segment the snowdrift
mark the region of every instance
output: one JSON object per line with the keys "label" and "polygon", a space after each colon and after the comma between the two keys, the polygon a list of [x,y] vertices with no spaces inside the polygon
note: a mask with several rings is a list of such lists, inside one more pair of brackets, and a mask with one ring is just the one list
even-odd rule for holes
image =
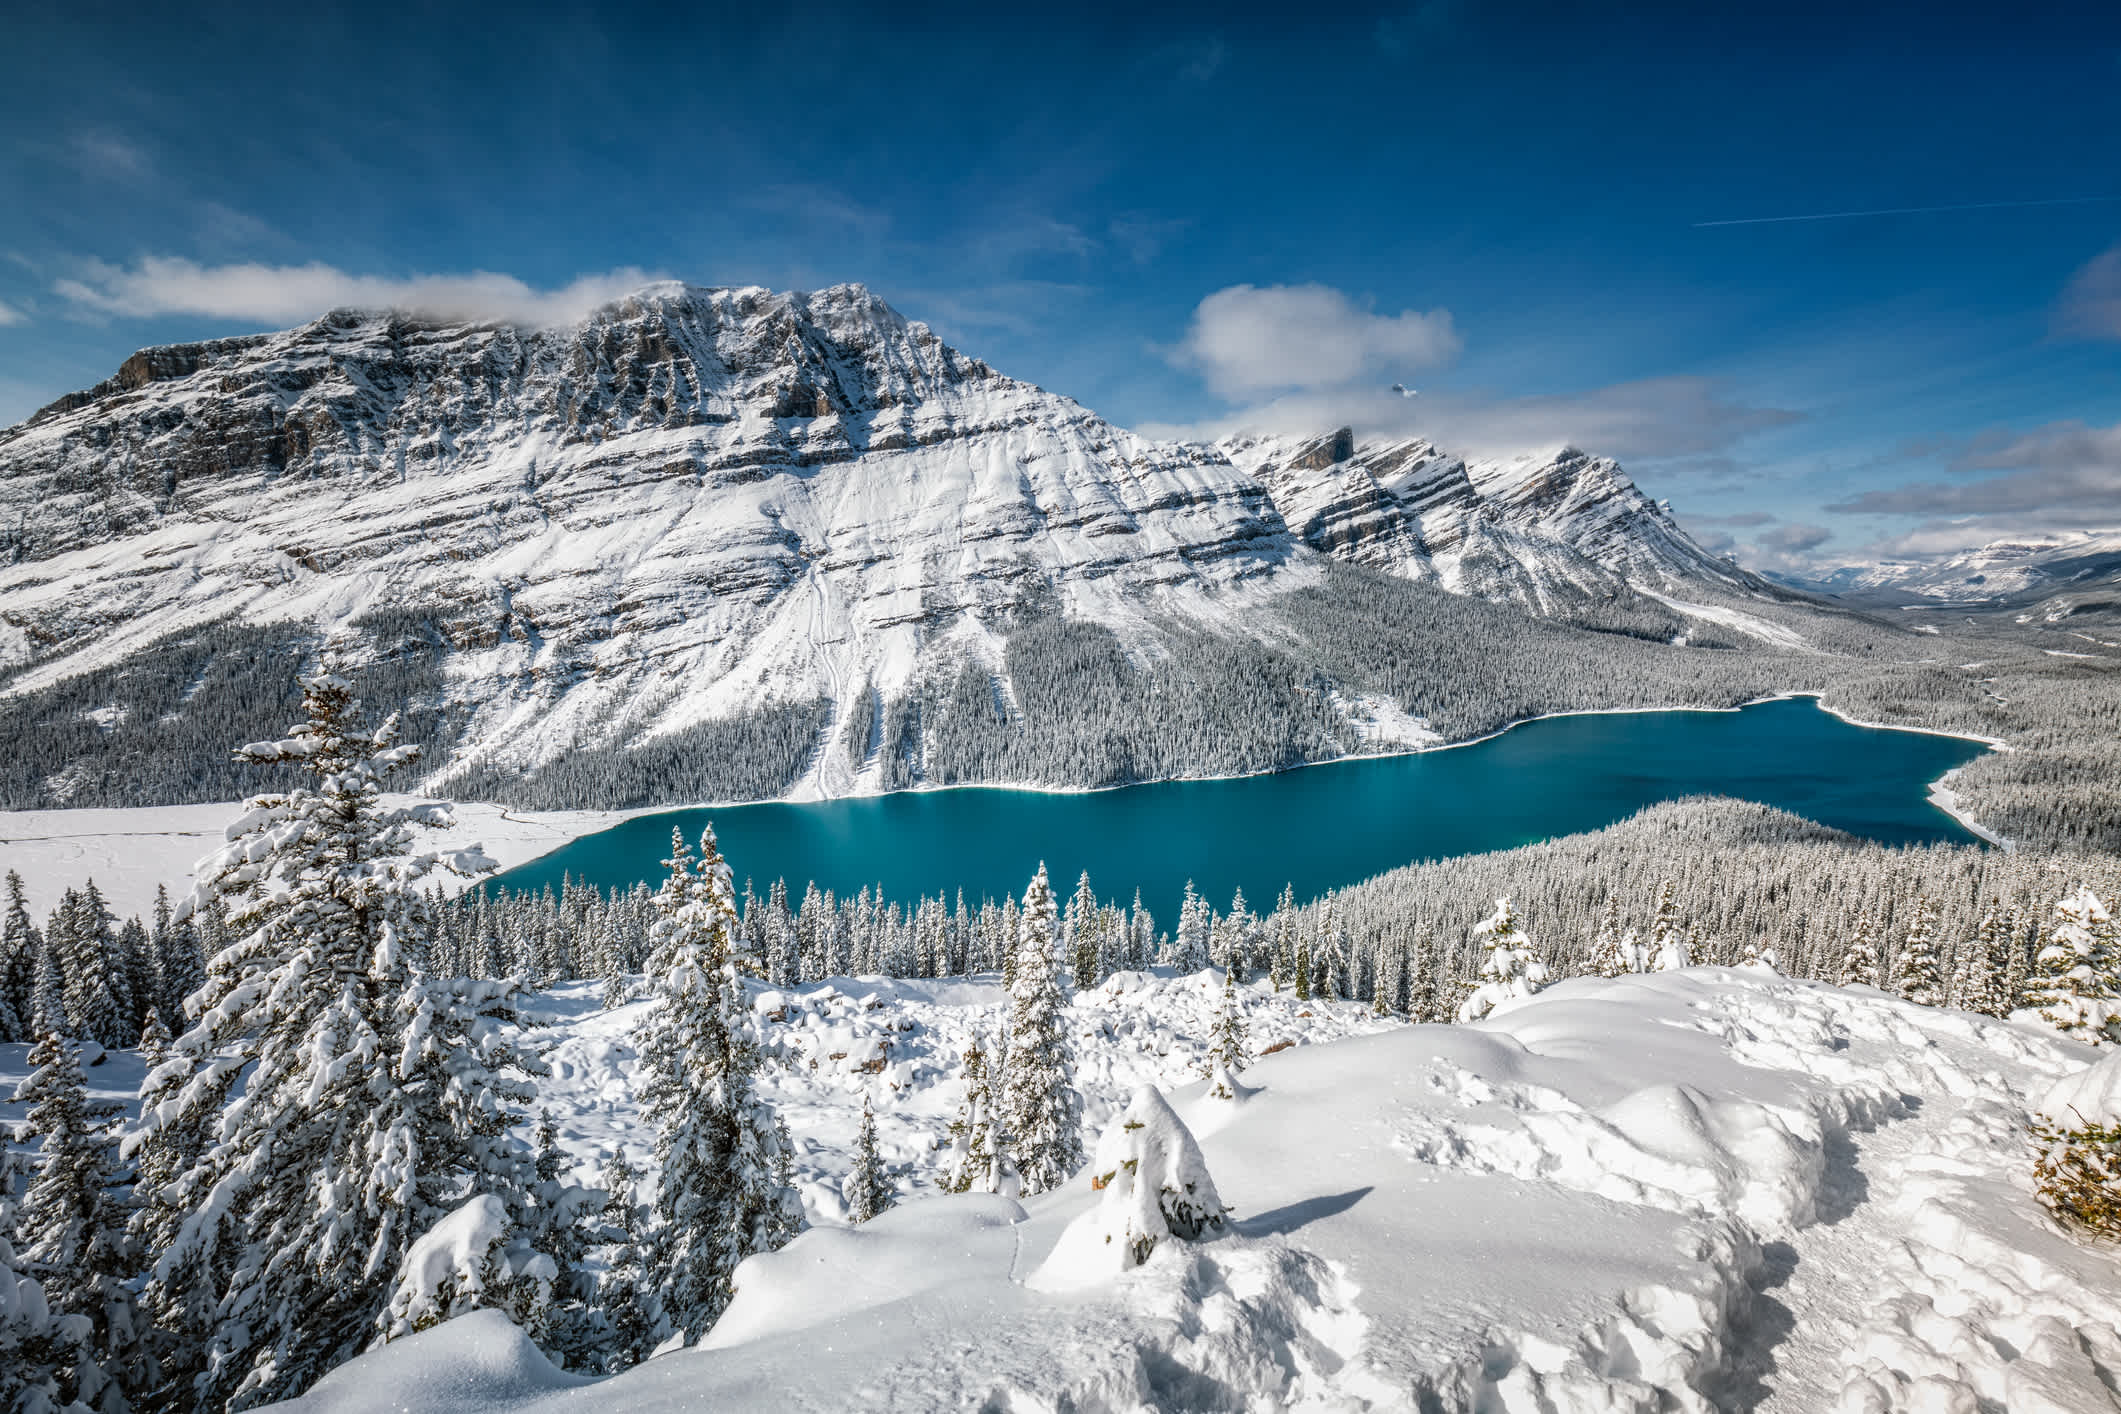
{"label": "snowdrift", "polygon": [[[1234,1218],[1222,1236],[1159,1243],[1146,1262],[1079,1290],[1036,1291],[1028,1282],[1071,1223],[1097,1204],[1087,1171],[1062,1190],[1023,1202],[980,1196],[912,1198],[861,1229],[823,1225],[740,1270],[737,1299],[707,1340],[605,1381],[582,1385],[542,1364],[491,1312],[458,1319],[345,1366],[294,1407],[317,1414],[359,1410],[1000,1409],[1394,1408],[1461,1411],[2101,1409],[2121,1368],[2121,1292],[2112,1254],[2077,1245],[2046,1222],[2030,1193],[2025,1125],[2030,1104],[2099,1055],[2052,1032],[1744,970],[1700,970],[1558,985],[1474,1027],[1404,1027],[1284,1050],[1245,1071],[1245,1102],[1215,1101],[1138,1039],[1187,1030],[1172,1018],[1194,989],[1205,1006],[1214,978],[1178,979],[1085,999],[1071,1009],[1096,1127],[1144,1080],[1164,1085]],[[897,1048],[877,1073],[828,1069],[835,1038],[787,1068],[786,1087],[863,1088],[883,1116],[900,1109],[926,1123],[955,1099],[944,1044]],[[906,1021],[937,1040],[984,1023],[980,988],[899,983],[875,1004],[777,1006],[801,1031]],[[570,1023],[550,1097],[578,1103],[573,1133],[612,1113],[620,1082],[588,1074],[596,1046],[615,1054],[624,1011]],[[822,1101],[788,1112],[800,1146],[831,1125]]]}

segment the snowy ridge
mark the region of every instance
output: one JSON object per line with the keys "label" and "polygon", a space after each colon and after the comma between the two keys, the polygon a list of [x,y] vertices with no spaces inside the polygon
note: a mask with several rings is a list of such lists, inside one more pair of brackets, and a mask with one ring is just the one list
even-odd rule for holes
{"label": "snowy ridge", "polygon": [[1807,586],[1836,594],[1888,594],[1949,604],[1976,604],[2057,590],[2121,564],[2121,530],[2089,530],[2066,534],[1999,540],[1932,560],[1893,560],[1874,565],[1845,567],[1803,582]]}
{"label": "snowy ridge", "polygon": [[[1095,1202],[1085,1176],[1037,1200],[927,1196],[933,1138],[957,1097],[949,1051],[992,1015],[993,989],[957,982],[837,983],[759,999],[762,1035],[784,1039],[851,1024],[892,1046],[883,1067],[794,1064],[767,1072],[803,1154],[806,1199],[826,1222],[863,1097],[878,1109],[905,1202],[859,1230],[825,1225],[740,1270],[737,1300],[703,1345],[578,1389],[484,1314],[405,1340],[332,1374],[295,1407],[316,1412],[378,1407],[538,1410],[660,1410],[772,1400],[800,1409],[1043,1409],[1352,1408],[1505,1411],[2083,1410],[2104,1407],[2121,1364],[2121,1302],[2107,1257],[2054,1231],[2029,1194],[2025,1106],[2097,1053],[2050,1032],[1743,969],[1564,983],[1472,1027],[1396,1026],[1334,1042],[1366,1019],[1352,1009],[1251,992],[1255,1036],[1307,1041],[1256,1062],[1239,1099],[1218,1100],[1190,1078],[1217,979],[1133,976],[1069,1008],[1095,1129],[1142,1079],[1166,1087],[1238,1221],[1227,1237],[1160,1244],[1146,1264],[1087,1292],[1041,1293],[1024,1284],[1071,1220]],[[564,1023],[546,1093],[569,1144],[591,1157],[630,1103],[621,1044],[630,1008]]]}
{"label": "snowy ridge", "polygon": [[1663,506],[1643,495],[1615,462],[1566,447],[1550,457],[1523,456],[1505,461],[1467,461],[1423,439],[1364,440],[1346,429],[1315,439],[1237,435],[1217,444],[1234,462],[1267,485],[1292,532],[1316,549],[1409,579],[1435,583],[1453,592],[1512,602],[1539,613],[1575,599],[1612,597],[1634,589],[1706,585],[1726,593],[1755,591],[1760,581],[1695,544]]}
{"label": "snowy ridge", "polygon": [[[1472,464],[1418,441],[1359,445],[1345,432],[1309,442],[1158,443],[1113,426],[1069,399],[997,373],[853,284],[806,294],[657,284],[564,329],[534,330],[346,310],[282,333],[142,350],[111,379],[0,433],[0,668],[13,695],[131,660],[164,634],[223,620],[311,625],[325,635],[393,615],[441,641],[441,694],[464,719],[451,753],[429,761],[435,789],[466,773],[534,770],[583,747],[637,746],[705,722],[818,703],[830,712],[792,795],[827,798],[879,789],[884,767],[850,729],[876,721],[872,705],[975,664],[993,676],[998,704],[1013,700],[1003,649],[1014,624],[1052,613],[1109,628],[1135,663],[1158,659],[1173,625],[1241,641],[1267,635],[1255,610],[1265,596],[1318,583],[1326,555],[1547,614],[1653,587],[1694,599],[1758,586],[1700,548],[1610,460],[1573,452],[1505,464]],[[1349,707],[1349,738],[1419,743],[1427,726]]]}

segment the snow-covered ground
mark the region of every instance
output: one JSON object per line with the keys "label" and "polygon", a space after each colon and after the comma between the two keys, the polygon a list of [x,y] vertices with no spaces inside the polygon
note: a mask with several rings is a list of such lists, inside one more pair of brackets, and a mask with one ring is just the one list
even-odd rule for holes
{"label": "snow-covered ground", "polygon": [[[21,873],[29,906],[39,918],[57,904],[64,891],[93,879],[118,917],[149,915],[157,886],[167,886],[175,899],[189,889],[195,862],[222,843],[224,830],[243,813],[237,803],[211,803],[181,806],[0,812],[0,876],[10,869]],[[456,825],[422,843],[438,848],[460,848],[477,842],[504,869],[530,861],[580,836],[608,828],[639,812],[598,811],[526,812],[481,802],[455,805]],[[451,888],[457,883],[442,875],[438,881]]]}
{"label": "snow-covered ground", "polygon": [[[2042,1030],[1741,969],[1563,983],[1474,1027],[1385,1026],[1353,1008],[1251,994],[1254,1048],[1299,1042],[1254,1064],[1237,1101],[1211,1099],[1197,1073],[1216,979],[1123,976],[1070,1009],[1093,1127],[1141,1080],[1166,1086],[1238,1221],[1228,1234],[1197,1246],[1166,1241],[1146,1265],[1087,1290],[1054,1292],[1027,1281],[1092,1197],[1087,1177],[1033,1200],[931,1196],[936,1143],[957,1100],[957,1050],[998,1019],[999,993],[981,983],[840,981],[757,998],[763,1038],[782,1060],[765,1084],[799,1141],[804,1198],[817,1228],[740,1272],[738,1299],[700,1348],[667,1354],[612,1380],[587,1384],[547,1367],[500,1317],[485,1312],[399,1342],[329,1376],[299,1407],[308,1411],[413,1410],[1413,1408],[1451,1410],[2083,1411],[2110,1408],[2121,1362],[2121,1287],[2111,1253],[2081,1246],[2048,1224],[2031,1197],[2025,1106],[2097,1053]],[[643,1158],[648,1137],[635,1129],[629,1035],[643,1003],[604,1014],[580,986],[552,994],[550,1103],[569,1147],[587,1161],[614,1141]],[[834,1224],[856,1116],[867,1097],[905,1202],[859,1230]]]}

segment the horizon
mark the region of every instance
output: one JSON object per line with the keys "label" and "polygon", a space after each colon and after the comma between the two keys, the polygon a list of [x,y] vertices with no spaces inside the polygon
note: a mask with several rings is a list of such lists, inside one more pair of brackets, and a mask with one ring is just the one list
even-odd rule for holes
{"label": "horizon", "polygon": [[1241,426],[1428,437],[1456,453],[1493,456],[1572,445],[1617,459],[1705,545],[1759,571],[1798,575],[2121,525],[2121,178],[2082,157],[2121,140],[2121,17],[2084,7],[2027,8],[2002,22],[1889,7],[1702,16],[1677,7],[1595,18],[1563,7],[1480,8],[1432,0],[1307,23],[1217,11],[882,20],[835,8],[673,27],[632,11],[568,12],[501,27],[492,15],[328,11],[292,19],[238,5],[183,20],[133,7],[24,21],[0,170],[19,194],[0,226],[0,424],[108,377],[137,348],[295,326],[347,302],[561,313],[657,278],[783,290],[860,283],[966,352],[1148,435],[1199,437]]}

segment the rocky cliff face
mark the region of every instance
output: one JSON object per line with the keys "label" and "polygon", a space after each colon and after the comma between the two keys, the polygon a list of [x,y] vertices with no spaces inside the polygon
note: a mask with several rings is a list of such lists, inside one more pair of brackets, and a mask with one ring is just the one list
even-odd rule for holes
{"label": "rocky cliff face", "polygon": [[1435,582],[1454,592],[1516,603],[1538,613],[1587,597],[1608,597],[1635,589],[1672,590],[1705,585],[1728,592],[1753,592],[1760,582],[1696,546],[1662,506],[1642,494],[1614,461],[1567,448],[1551,457],[1473,463],[1421,439],[1360,441],[1345,429],[1317,439],[1235,437],[1218,444],[1231,460],[1265,484],[1295,536],[1315,549],[1410,579]]}
{"label": "rocky cliff face", "polygon": [[[1108,626],[1132,652],[1157,653],[1152,624],[1179,622],[1242,636],[1258,597],[1316,581],[1324,554],[1541,611],[1572,597],[1737,573],[1703,553],[1609,461],[1571,452],[1541,464],[1473,465],[1421,441],[1361,444],[1345,432],[1307,442],[1156,443],[1112,426],[1068,399],[996,373],[855,285],[802,294],[654,285],[571,328],[540,331],[344,310],[283,333],[143,350],[99,386],[62,399],[0,436],[0,669],[13,696],[126,660],[173,629],[228,619],[311,624],[326,634],[379,613],[416,614],[442,635],[446,695],[464,723],[454,760],[495,768],[532,766],[582,747],[637,742],[777,703],[830,702],[830,744],[921,674],[999,662],[1010,624],[1055,613]],[[861,744],[823,749],[803,788],[832,795],[857,788]]]}

